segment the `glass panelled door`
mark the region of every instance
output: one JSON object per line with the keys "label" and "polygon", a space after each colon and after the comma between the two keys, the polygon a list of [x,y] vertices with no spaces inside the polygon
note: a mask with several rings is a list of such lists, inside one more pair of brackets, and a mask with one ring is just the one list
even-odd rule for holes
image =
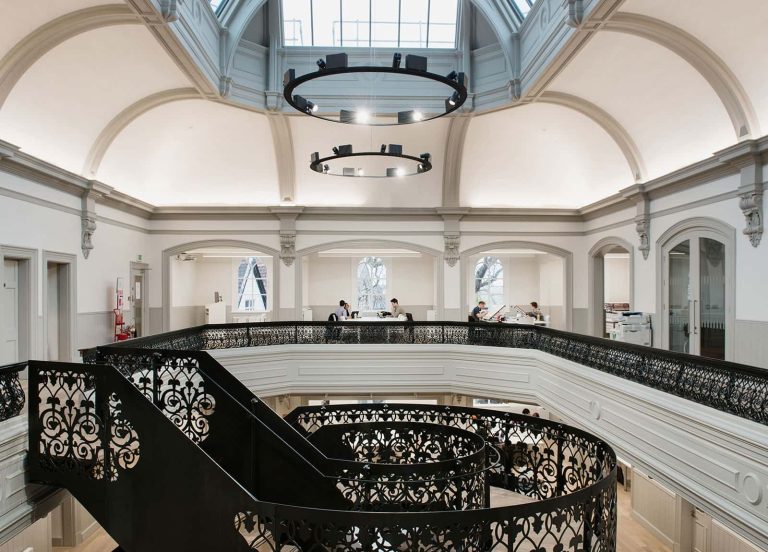
{"label": "glass panelled door", "polygon": [[666,344],[670,350],[725,360],[726,310],[726,290],[725,245],[720,241],[707,237],[694,237],[679,241],[665,251],[666,271],[666,315],[668,319],[666,330]]}

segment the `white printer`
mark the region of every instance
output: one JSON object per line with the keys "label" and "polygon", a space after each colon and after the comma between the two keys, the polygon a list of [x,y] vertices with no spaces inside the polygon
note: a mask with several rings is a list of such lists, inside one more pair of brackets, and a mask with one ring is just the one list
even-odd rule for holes
{"label": "white printer", "polygon": [[611,333],[611,338],[616,340],[639,345],[651,346],[652,340],[651,315],[640,312],[623,312],[622,316]]}

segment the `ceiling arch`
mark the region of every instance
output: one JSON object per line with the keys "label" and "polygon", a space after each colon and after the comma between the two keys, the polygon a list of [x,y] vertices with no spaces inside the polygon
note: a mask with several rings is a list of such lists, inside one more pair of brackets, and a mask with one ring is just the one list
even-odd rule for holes
{"label": "ceiling arch", "polygon": [[145,113],[154,108],[170,102],[201,97],[200,93],[193,88],[179,88],[163,91],[144,97],[127,107],[112,119],[101,131],[88,152],[82,173],[86,176],[95,176],[109,147],[117,136],[133,121]]}
{"label": "ceiling arch", "polygon": [[760,133],[759,123],[750,99],[740,82],[723,60],[702,42],[680,28],[660,20],[643,15],[619,12],[606,22],[603,28],[607,30],[632,34],[657,43],[672,51],[684,59],[704,77],[719,97],[731,120],[737,139],[758,138]]}
{"label": "ceiling arch", "polygon": [[81,9],[59,17],[38,28],[15,45],[0,61],[0,109],[16,84],[35,63],[47,53],[64,42],[82,33],[107,26],[134,24],[141,24],[141,19],[125,5],[111,4]]}
{"label": "ceiling arch", "polygon": [[631,169],[636,181],[642,182],[646,176],[646,168],[639,149],[626,129],[608,113],[590,102],[574,95],[551,91],[546,91],[538,97],[538,101],[559,105],[573,109],[592,119],[595,123],[599,125],[611,136],[623,153]]}

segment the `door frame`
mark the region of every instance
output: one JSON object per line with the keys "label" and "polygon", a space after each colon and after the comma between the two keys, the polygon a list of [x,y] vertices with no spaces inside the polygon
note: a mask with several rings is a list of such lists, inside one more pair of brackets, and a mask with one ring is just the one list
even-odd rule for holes
{"label": "door frame", "polygon": [[588,280],[589,284],[588,291],[589,319],[589,336],[604,337],[605,326],[604,309],[605,285],[604,256],[612,249],[619,247],[626,250],[629,255],[630,299],[630,309],[635,309],[634,295],[635,271],[634,246],[629,242],[620,237],[611,236],[603,238],[594,244],[588,254]]}
{"label": "door frame", "polygon": [[657,277],[656,282],[656,311],[659,315],[658,339],[654,339],[656,346],[669,350],[669,318],[667,301],[668,295],[668,253],[676,244],[688,239],[707,238],[714,239],[724,244],[725,250],[725,298],[726,302],[725,317],[725,360],[733,361],[735,357],[735,345],[736,255],[736,229],[720,220],[709,217],[694,217],[676,223],[664,232],[656,242]]}
{"label": "door frame", "polygon": [[47,270],[49,262],[68,266],[67,271],[66,294],[60,296],[60,308],[62,315],[61,319],[69,322],[63,332],[59,329],[60,337],[64,342],[59,345],[60,351],[66,351],[65,358],[59,358],[63,362],[72,362],[76,358],[77,324],[77,256],[65,253],[42,250],[42,266],[45,267],[46,285],[42,286],[42,329],[44,351],[47,351],[48,333],[47,319],[52,314],[48,312],[48,299]]}
{"label": "door frame", "polygon": [[150,326],[149,291],[150,268],[148,263],[137,261],[131,261],[129,272],[129,285],[132,310],[135,304],[134,297],[135,292],[133,278],[135,272],[140,272],[143,278],[142,285],[142,331],[142,336],[136,337],[143,337],[151,334]]}
{"label": "door frame", "polygon": [[[20,360],[25,360],[39,357],[39,347],[37,331],[38,307],[38,250],[6,245],[0,245],[0,261],[10,260],[19,261],[19,333],[18,356]],[[0,281],[3,280],[4,263],[0,262]]]}

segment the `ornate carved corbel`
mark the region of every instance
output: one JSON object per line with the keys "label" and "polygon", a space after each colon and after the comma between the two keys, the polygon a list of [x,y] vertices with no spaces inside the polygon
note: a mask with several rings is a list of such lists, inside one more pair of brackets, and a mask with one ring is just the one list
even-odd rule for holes
{"label": "ornate carved corbel", "polygon": [[578,28],[582,24],[583,20],[583,0],[568,0],[568,12],[566,20],[567,25],[573,28]]}
{"label": "ornate carved corbel", "polygon": [[92,238],[96,230],[97,226],[95,219],[90,216],[83,216],[81,219],[81,248],[84,258],[88,259],[90,251],[94,249]]}
{"label": "ornate carved corbel", "polygon": [[648,195],[643,184],[637,184],[621,191],[622,196],[635,203],[636,207],[636,217],[635,215],[636,230],[639,240],[639,244],[638,248],[643,255],[643,259],[647,260],[650,252],[650,204]]}
{"label": "ornate carved corbel", "polygon": [[457,234],[446,234],[444,237],[445,246],[444,253],[444,258],[449,267],[454,267],[459,260],[460,256],[459,249],[460,251],[460,236]]}
{"label": "ornate carved corbel", "polygon": [[230,94],[233,81],[231,77],[222,76],[220,78],[219,89],[220,95],[227,98]]}
{"label": "ornate carved corbel", "polygon": [[280,246],[281,244],[280,258],[284,265],[288,267],[292,266],[295,260],[296,255],[295,251],[296,233],[282,232],[280,234]]}
{"label": "ornate carved corbel", "polygon": [[761,240],[763,232],[763,193],[762,189],[753,189],[740,194],[740,200],[739,205],[746,219],[746,226],[742,231],[749,239],[752,246],[757,247]]}
{"label": "ornate carved corbel", "polygon": [[522,95],[521,90],[521,82],[519,78],[516,78],[509,81],[508,86],[508,95],[511,100],[516,102],[520,100]]}
{"label": "ornate carved corbel", "polygon": [[162,3],[162,10],[161,14],[163,18],[164,22],[169,23],[175,22],[179,19],[178,6],[178,0],[164,0]]}
{"label": "ornate carved corbel", "polygon": [[650,247],[650,239],[649,235],[650,231],[650,218],[648,214],[638,216],[635,220],[636,224],[636,230],[639,240],[639,244],[638,248],[642,253],[644,259],[647,260],[649,255]]}

